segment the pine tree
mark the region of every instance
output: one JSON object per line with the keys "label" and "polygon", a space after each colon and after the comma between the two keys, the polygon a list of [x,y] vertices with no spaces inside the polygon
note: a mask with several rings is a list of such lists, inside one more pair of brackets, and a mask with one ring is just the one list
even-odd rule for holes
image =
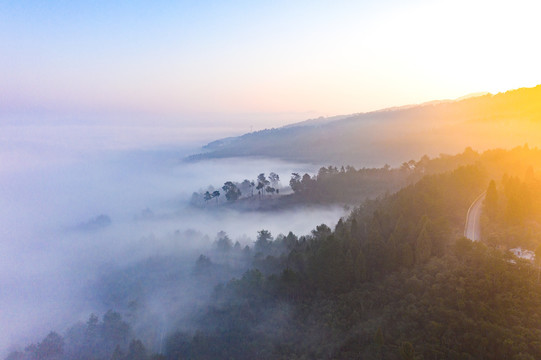
{"label": "pine tree", "polygon": [[356,257],[354,264],[354,272],[355,280],[358,282],[362,282],[366,281],[367,277],[366,270],[366,260],[364,255],[362,251],[359,251]]}
{"label": "pine tree", "polygon": [[425,263],[429,259],[431,255],[431,240],[429,236],[425,225],[421,231],[416,241],[415,252],[415,260],[417,264]]}
{"label": "pine tree", "polygon": [[346,239],[346,229],[343,222],[342,218],[340,218],[336,226],[335,227],[335,231],[334,231],[336,236],[341,239]]}
{"label": "pine tree", "polygon": [[411,268],[415,262],[414,255],[412,248],[410,244],[406,243],[401,246],[401,265],[407,268]]}
{"label": "pine tree", "polygon": [[350,231],[350,235],[352,239],[353,240],[357,240],[355,241],[360,242],[360,233],[358,223],[356,219],[357,218],[353,218],[351,222]]}
{"label": "pine tree", "polygon": [[395,227],[393,231],[393,234],[396,240],[401,243],[407,239],[409,234],[409,228],[405,218],[403,214],[401,214],[398,219],[396,223]]}

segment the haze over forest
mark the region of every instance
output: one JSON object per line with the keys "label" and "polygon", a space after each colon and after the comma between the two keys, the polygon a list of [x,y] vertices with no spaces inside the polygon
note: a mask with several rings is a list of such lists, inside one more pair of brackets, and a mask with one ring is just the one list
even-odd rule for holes
{"label": "haze over forest", "polygon": [[[316,124],[312,121],[230,139],[228,143],[246,150],[229,159],[219,145],[214,152],[195,157],[177,149],[108,151],[79,161],[14,171],[3,176],[3,225],[18,241],[3,243],[2,282],[9,296],[3,296],[2,335],[7,359],[139,358],[220,358],[222,353],[234,358],[275,358],[295,356],[350,358],[353,353],[371,358],[383,350],[390,359],[405,353],[490,354],[519,351],[517,347],[478,350],[452,336],[447,345],[433,348],[434,344],[418,333],[388,324],[374,303],[368,313],[354,299],[358,296],[390,296],[379,293],[394,276],[419,278],[429,266],[454,266],[454,257],[481,256],[488,251],[508,262],[511,256],[507,249],[537,250],[539,180],[541,154],[537,147],[521,146],[510,150],[466,151],[437,157],[406,158],[397,166],[381,165],[384,159],[391,160],[390,152],[372,157],[380,166],[356,168],[346,162],[319,168],[315,154],[322,154],[321,165],[333,160],[336,145],[316,148],[306,143],[317,130],[329,126],[344,134],[375,114],[384,114],[397,123],[427,112],[436,115],[460,112],[459,130],[468,135],[465,118],[481,124],[485,134],[501,134],[501,127],[536,130],[538,87],[456,101],[384,111]],[[500,202],[491,204],[482,219],[484,248],[464,250],[470,240],[461,238],[466,210],[491,179],[499,181],[491,191],[500,192]],[[314,149],[310,159],[299,159],[296,153],[257,153],[244,138],[260,136],[279,147]],[[532,301],[538,287],[527,260],[521,267],[507,266],[508,281],[526,281],[530,292],[523,301]],[[342,305],[354,311],[353,323],[320,328],[322,317],[327,310],[339,318],[349,313],[336,313]],[[308,331],[317,331],[301,340],[295,335],[307,326],[305,316],[315,317]],[[288,144],[280,134],[294,128],[297,142]],[[374,142],[365,146],[374,151],[378,142],[378,131],[364,130]],[[406,303],[414,307],[423,285],[419,284]],[[457,334],[473,327],[460,321],[452,326]],[[237,311],[259,314],[254,318],[235,320]],[[410,321],[430,321],[432,315],[421,313]],[[522,346],[531,346],[529,335],[514,340]],[[539,331],[535,322],[521,324],[531,331]],[[402,313],[404,304],[391,303],[390,308]],[[297,340],[284,349],[283,336]],[[484,297],[468,300],[475,309]],[[504,335],[506,323],[493,323]],[[307,301],[309,305],[301,317],[299,306]],[[321,309],[322,301],[334,303],[328,310]],[[353,304],[340,304],[348,293]],[[360,156],[356,151],[365,147],[352,147],[351,155]],[[426,128],[419,119],[414,129]],[[409,225],[401,224],[409,211]],[[382,335],[387,345],[378,345]],[[478,114],[489,114],[484,122]],[[237,157],[253,153],[259,157]]]}
{"label": "haze over forest", "polygon": [[506,148],[525,143],[540,144],[541,85],[533,88],[523,88],[493,95],[472,96],[465,99],[429,102],[424,104],[392,108],[371,112],[310,120],[275,129],[264,130],[212,142],[206,145],[202,154],[191,157],[191,159],[228,157],[235,156],[267,156],[313,163],[343,163],[360,166],[378,166],[386,162],[396,166],[406,159],[419,158],[424,155],[436,156],[442,153],[453,154],[473,145],[479,150],[501,147]]}
{"label": "haze over forest", "polygon": [[14,360],[337,359],[541,359],[541,93],[541,49],[537,44],[539,4],[535,1],[382,1],[166,2],[0,1],[0,359]]}

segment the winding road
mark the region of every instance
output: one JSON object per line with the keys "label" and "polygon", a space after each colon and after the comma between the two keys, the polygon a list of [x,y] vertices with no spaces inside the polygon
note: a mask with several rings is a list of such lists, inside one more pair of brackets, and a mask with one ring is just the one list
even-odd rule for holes
{"label": "winding road", "polygon": [[466,220],[464,232],[464,236],[468,238],[473,241],[480,241],[480,220],[483,201],[485,197],[486,192],[482,192],[473,202],[468,210]]}

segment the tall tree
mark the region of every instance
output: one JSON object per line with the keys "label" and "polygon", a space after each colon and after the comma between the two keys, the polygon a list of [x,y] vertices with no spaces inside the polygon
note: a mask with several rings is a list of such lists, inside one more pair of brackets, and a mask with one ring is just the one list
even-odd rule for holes
{"label": "tall tree", "polygon": [[221,231],[217,233],[215,244],[218,250],[222,252],[227,252],[231,250],[233,245],[232,246],[232,242],[228,236],[224,231]]}
{"label": "tall tree", "polygon": [[63,353],[64,349],[64,341],[62,337],[55,332],[50,332],[43,341],[38,344],[36,354],[38,359],[56,359],[60,357]]}
{"label": "tall tree", "polygon": [[212,199],[213,198],[212,194],[208,191],[207,190],[204,194],[204,199],[206,202]]}
{"label": "tall tree", "polygon": [[129,324],[122,320],[121,315],[117,312],[110,310],[103,315],[103,319],[101,329],[102,337],[104,338],[107,345],[107,351],[112,351],[118,343],[122,346],[128,345],[127,344],[131,334],[131,330]]}
{"label": "tall tree", "polygon": [[238,188],[233,182],[229,181],[227,181],[222,188],[224,190],[227,201],[233,202],[237,200],[241,195],[241,191]]}
{"label": "tall tree", "polygon": [[310,189],[311,186],[314,181],[310,176],[309,174],[305,173],[303,176],[301,181],[302,187],[303,190],[307,190]]}
{"label": "tall tree", "polygon": [[485,198],[484,203],[485,210],[487,214],[487,215],[490,219],[494,219],[497,213],[498,201],[498,195],[495,182],[494,180],[491,180],[487,189]]}
{"label": "tall tree", "polygon": [[367,280],[366,267],[366,259],[362,251],[359,251],[355,259],[354,266],[354,276],[356,281],[359,282],[363,282]]}
{"label": "tall tree", "polygon": [[254,183],[247,179],[246,179],[242,181],[242,182],[238,187],[242,194],[246,194],[252,193],[253,196],[252,184]]}
{"label": "tall tree", "polygon": [[358,243],[360,243],[361,239],[361,234],[360,227],[359,227],[357,219],[354,217],[351,222],[350,229],[350,233],[351,239],[357,242]]}
{"label": "tall tree", "polygon": [[253,190],[255,187],[255,182],[253,181],[250,182],[251,195],[253,198],[254,192],[253,194]]}
{"label": "tall tree", "polygon": [[257,189],[260,196],[261,199],[261,196],[265,187],[269,185],[270,183],[266,178],[265,174],[264,173],[260,173],[257,178],[257,182],[258,182],[256,189]]}
{"label": "tall tree", "polygon": [[147,360],[148,358],[145,346],[143,344],[140,340],[132,340],[129,346],[127,357],[127,359],[134,360]]}
{"label": "tall tree", "polygon": [[405,267],[410,269],[413,265],[415,261],[414,254],[411,245],[408,243],[403,243],[400,249],[401,258],[400,256],[400,264]]}
{"label": "tall tree", "polygon": [[415,260],[417,264],[421,264],[426,262],[430,258],[431,254],[431,241],[425,224],[421,230],[416,241],[415,252]]}
{"label": "tall tree", "polygon": [[258,234],[257,239],[255,243],[255,248],[256,252],[265,252],[269,249],[272,242],[272,237],[271,233],[267,230],[262,230],[258,231]]}
{"label": "tall tree", "polygon": [[279,175],[273,172],[271,172],[268,177],[269,180],[272,187],[277,188],[278,188],[280,179]]}
{"label": "tall tree", "polygon": [[292,190],[296,193],[301,191],[302,190],[301,181],[301,176],[297,173],[292,173],[291,178],[289,184]]}

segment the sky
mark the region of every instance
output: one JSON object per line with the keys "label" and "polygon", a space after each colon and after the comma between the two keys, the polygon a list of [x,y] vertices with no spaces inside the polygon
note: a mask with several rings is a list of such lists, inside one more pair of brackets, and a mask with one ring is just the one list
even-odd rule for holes
{"label": "sky", "polygon": [[425,1],[421,0],[405,1],[283,1],[0,1],[0,125],[37,124],[132,126],[152,124],[163,128],[168,142],[182,137],[170,135],[183,129],[192,129],[191,137],[210,139],[221,134],[234,134],[278,126],[311,118],[361,112],[440,99],[451,99],[478,92],[498,92],[541,84],[541,48],[537,45],[539,4],[535,1]]}

